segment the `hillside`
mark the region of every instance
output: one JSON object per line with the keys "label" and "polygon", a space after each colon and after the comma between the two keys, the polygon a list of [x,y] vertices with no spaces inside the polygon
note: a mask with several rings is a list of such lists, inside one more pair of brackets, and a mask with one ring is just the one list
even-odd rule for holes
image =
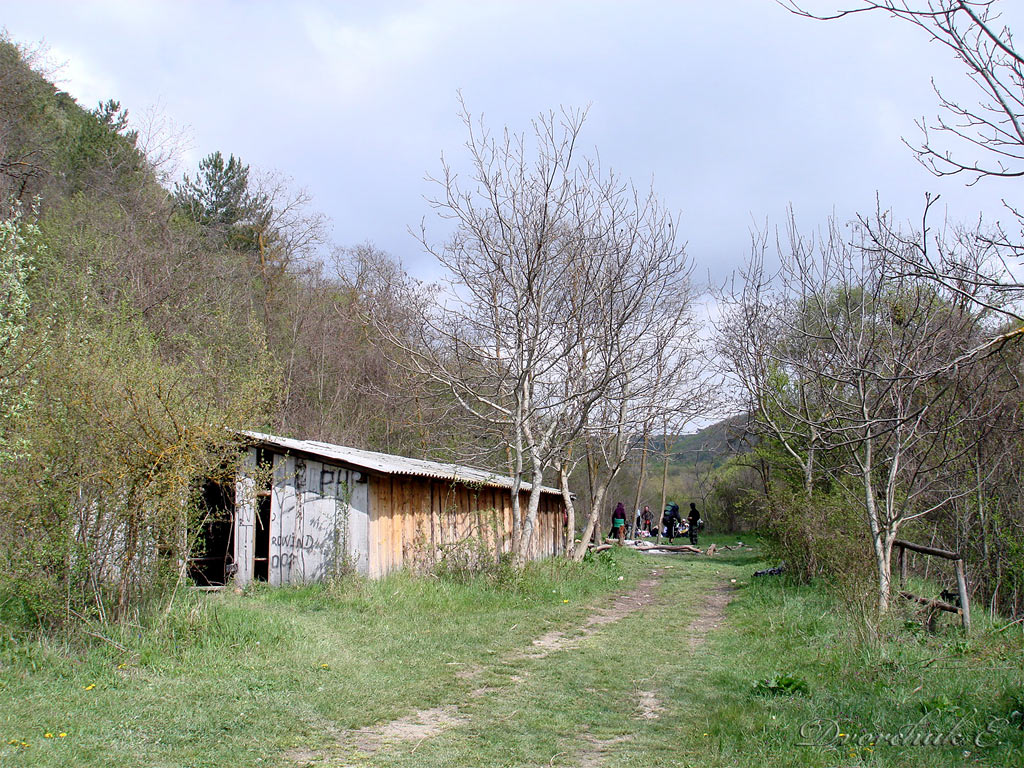
{"label": "hillside", "polygon": [[396,328],[407,322],[409,307],[388,291],[400,269],[391,258],[369,246],[340,253],[329,265],[318,259],[324,239],[323,216],[310,209],[308,197],[273,175],[260,174],[230,153],[213,152],[171,188],[162,186],[155,161],[146,155],[127,110],[113,100],[85,109],[33,68],[34,58],[8,40],[0,40],[0,199],[5,200],[0,256],[0,479],[6,489],[0,503],[0,620],[46,627],[84,619],[125,617],[155,594],[173,587],[174,562],[193,546],[181,529],[203,514],[195,478],[222,476],[238,459],[233,430],[256,429],[417,456],[451,458],[458,443],[449,403],[411,375],[399,376],[387,362],[387,345],[366,319],[366,304],[373,302]]}
{"label": "hillside", "polygon": [[[694,433],[676,437],[672,444],[671,451],[674,462],[683,464],[708,463],[714,468],[718,468],[731,456],[746,449],[744,441],[744,428],[747,418],[744,414],[727,418],[710,425]],[[664,444],[662,438],[658,443]]]}

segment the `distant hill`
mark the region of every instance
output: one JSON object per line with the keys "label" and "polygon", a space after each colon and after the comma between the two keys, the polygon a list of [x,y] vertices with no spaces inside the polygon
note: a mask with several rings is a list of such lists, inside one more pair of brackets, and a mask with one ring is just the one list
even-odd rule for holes
{"label": "distant hill", "polygon": [[[744,414],[732,416],[710,425],[694,433],[674,437],[671,445],[672,463],[681,464],[709,463],[714,467],[720,466],[732,455],[744,449],[743,439],[744,427],[748,417]],[[652,439],[652,450],[659,452],[663,450],[664,436],[658,436]]]}

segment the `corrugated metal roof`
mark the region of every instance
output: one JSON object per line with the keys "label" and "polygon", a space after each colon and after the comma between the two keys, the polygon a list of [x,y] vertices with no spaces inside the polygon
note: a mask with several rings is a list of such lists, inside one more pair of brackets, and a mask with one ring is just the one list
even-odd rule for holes
{"label": "corrugated metal roof", "polygon": [[[241,435],[261,444],[318,456],[325,459],[338,461],[370,471],[388,474],[436,478],[469,484],[511,489],[513,482],[511,478],[484,470],[460,465],[423,460],[341,446],[319,441],[300,440],[251,431],[240,431]],[[554,487],[541,486],[541,492],[561,495],[560,491]],[[530,490],[530,484],[523,482],[522,489],[526,491]]]}

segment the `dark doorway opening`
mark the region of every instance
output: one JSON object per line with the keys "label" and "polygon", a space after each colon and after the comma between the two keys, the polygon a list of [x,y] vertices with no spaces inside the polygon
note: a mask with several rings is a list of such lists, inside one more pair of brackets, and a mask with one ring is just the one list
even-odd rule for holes
{"label": "dark doorway opening", "polygon": [[235,572],[234,555],[234,507],[235,491],[233,483],[208,479],[203,484],[200,494],[198,529],[192,555],[189,561],[189,576],[198,586],[223,586]]}
{"label": "dark doorway opening", "polygon": [[256,448],[257,476],[261,478],[261,485],[256,494],[256,513],[254,539],[253,579],[257,581],[269,581],[270,547],[271,504],[272,470],[273,454],[263,448]]}

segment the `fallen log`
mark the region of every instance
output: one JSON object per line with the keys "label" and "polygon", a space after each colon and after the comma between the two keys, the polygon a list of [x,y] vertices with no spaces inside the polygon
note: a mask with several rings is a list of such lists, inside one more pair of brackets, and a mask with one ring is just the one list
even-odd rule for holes
{"label": "fallen log", "polygon": [[716,544],[712,543],[708,548],[705,554],[709,556],[714,555],[717,549]]}
{"label": "fallen log", "polygon": [[699,554],[704,554],[702,550],[691,545],[637,545],[635,548],[642,551],[655,550],[670,552],[681,552]]}
{"label": "fallen log", "polygon": [[613,545],[609,544],[603,544],[595,546],[590,544],[589,548],[590,552],[596,553],[611,549]]}
{"label": "fallen log", "polygon": [[899,594],[906,599],[916,602],[931,608],[958,614],[962,616],[962,609],[949,603],[939,600],[916,595],[912,593],[900,590]]}

